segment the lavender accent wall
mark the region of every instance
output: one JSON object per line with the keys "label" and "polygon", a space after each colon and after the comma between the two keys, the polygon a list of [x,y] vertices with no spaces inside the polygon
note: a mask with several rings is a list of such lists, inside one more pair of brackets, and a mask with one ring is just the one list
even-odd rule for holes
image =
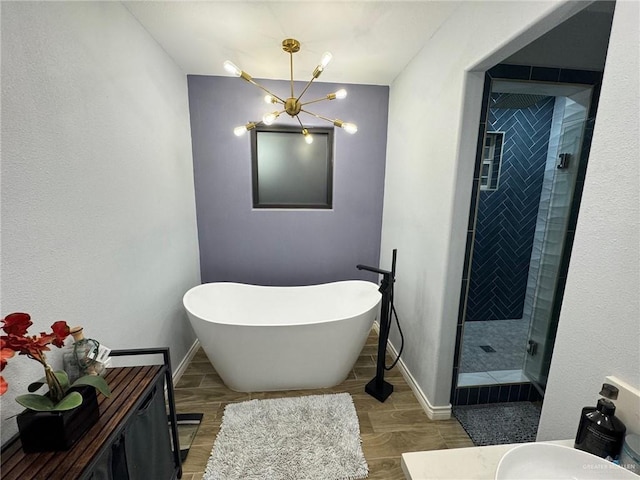
{"label": "lavender accent wall", "polygon": [[[235,137],[233,127],[258,120],[272,108],[263,101],[264,92],[238,78],[189,75],[188,81],[193,153],[196,202],[202,282],[229,281],[267,285],[303,285],[350,279],[376,280],[375,276],[356,270],[355,265],[361,263],[375,265],[379,264],[385,163],[389,87],[381,86],[314,83],[305,94],[304,100],[320,98],[342,87],[348,90],[348,98],[310,105],[308,109],[322,115],[356,123],[360,129],[354,136],[336,128],[334,150],[334,204],[332,210],[252,210],[252,200],[250,136]],[[258,81],[280,97],[289,97],[290,84],[285,81]],[[306,126],[329,126],[329,123],[301,114]],[[276,122],[296,126],[296,121],[283,114]],[[295,93],[302,91],[305,83],[295,82]]]}

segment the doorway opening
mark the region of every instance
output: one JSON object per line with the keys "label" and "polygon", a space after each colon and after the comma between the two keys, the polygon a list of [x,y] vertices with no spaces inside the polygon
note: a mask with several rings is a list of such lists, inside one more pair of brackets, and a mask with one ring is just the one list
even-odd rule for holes
{"label": "doorway opening", "polygon": [[[459,317],[462,321],[456,345],[454,379],[451,398],[454,413],[463,424],[477,422],[477,412],[472,408],[473,418],[464,420],[468,412],[462,406],[500,404],[511,402],[540,402],[543,398],[551,360],[592,136],[602,72],[557,69],[556,81],[537,81],[531,78],[540,75],[539,68],[500,64],[487,72],[479,139],[477,149],[466,256]],[[514,417],[526,422],[527,426],[518,430],[516,441],[535,441],[540,403],[509,407]],[[485,444],[493,444],[492,437],[488,436]]]}
{"label": "doorway opening", "polygon": [[[582,76],[583,83],[537,82],[509,79],[507,73],[522,70],[520,66],[501,65],[487,73],[487,104],[483,139],[478,146],[478,185],[474,191],[468,280],[464,309],[464,321],[456,387],[469,387],[515,385],[521,387],[477,391],[470,391],[466,399],[458,392],[453,405],[539,399],[544,392],[555,332],[553,328],[554,307],[559,314],[560,294],[564,285],[583,180],[585,175],[601,72],[573,71],[572,76]],[[501,75],[494,77],[496,69]]]}
{"label": "doorway opening", "polygon": [[552,343],[549,326],[551,321],[555,287],[560,280],[562,248],[566,235],[573,195],[581,163],[587,159],[581,156],[593,87],[589,85],[559,84],[505,80],[493,80],[491,90],[477,203],[475,234],[458,380],[458,386],[494,385],[532,382],[541,394],[545,390]]}

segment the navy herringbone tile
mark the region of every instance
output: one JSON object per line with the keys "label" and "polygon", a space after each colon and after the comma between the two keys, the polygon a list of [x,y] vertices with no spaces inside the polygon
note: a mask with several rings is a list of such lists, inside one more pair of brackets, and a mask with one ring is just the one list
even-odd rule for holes
{"label": "navy herringbone tile", "polygon": [[[480,191],[473,256],[467,304],[467,321],[522,318],[527,279],[546,160],[551,123],[555,98],[547,97],[527,109],[490,109],[488,130],[505,132],[498,189],[494,191]],[[493,99],[497,101],[503,94],[493,94]]]}

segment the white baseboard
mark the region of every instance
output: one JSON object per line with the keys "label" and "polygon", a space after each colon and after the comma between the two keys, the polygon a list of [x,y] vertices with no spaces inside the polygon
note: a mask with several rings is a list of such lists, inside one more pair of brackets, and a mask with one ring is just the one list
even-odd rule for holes
{"label": "white baseboard", "polygon": [[[452,407],[450,403],[445,406],[436,406],[432,405],[425,394],[419,386],[404,362],[402,358],[400,358],[397,364],[405,380],[410,387],[429,419],[434,420],[447,420],[451,418]],[[387,346],[394,357],[397,357],[398,353],[392,343],[388,341]],[[379,334],[379,323],[375,320],[373,327],[375,331]]]}
{"label": "white baseboard", "polygon": [[172,375],[173,383],[175,385],[178,383],[185,371],[191,361],[195,355],[200,346],[199,340],[196,339]]}

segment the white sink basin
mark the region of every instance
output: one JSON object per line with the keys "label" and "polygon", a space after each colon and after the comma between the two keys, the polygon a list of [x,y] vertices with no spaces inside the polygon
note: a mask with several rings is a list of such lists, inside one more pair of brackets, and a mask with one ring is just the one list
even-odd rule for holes
{"label": "white sink basin", "polygon": [[501,459],[497,469],[495,480],[589,480],[593,479],[614,480],[639,480],[640,476],[601,458],[574,448],[554,444],[536,443],[530,443],[515,447],[507,452]]}

